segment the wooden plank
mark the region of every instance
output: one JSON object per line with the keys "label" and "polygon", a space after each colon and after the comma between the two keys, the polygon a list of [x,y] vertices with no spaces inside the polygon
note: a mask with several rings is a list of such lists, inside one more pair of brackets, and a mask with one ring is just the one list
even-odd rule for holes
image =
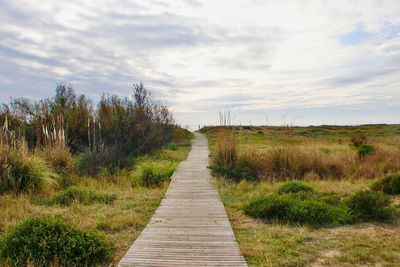
{"label": "wooden plank", "polygon": [[148,224],[121,260],[117,266],[247,266],[245,259],[241,254],[225,210],[218,193],[214,186],[210,183],[211,177],[209,169],[207,169],[209,152],[207,140],[204,136],[197,134],[187,160],[180,164],[172,176],[170,185],[163,200]]}

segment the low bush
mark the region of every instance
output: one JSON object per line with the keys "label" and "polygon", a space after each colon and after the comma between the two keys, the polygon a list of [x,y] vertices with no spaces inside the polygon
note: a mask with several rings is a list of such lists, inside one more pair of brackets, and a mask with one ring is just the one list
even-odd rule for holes
{"label": "low bush", "polygon": [[294,180],[292,181],[290,181],[283,184],[279,187],[278,192],[280,194],[296,193],[301,192],[314,192],[314,189],[306,183]]}
{"label": "low bush", "polygon": [[141,159],[144,161],[138,163],[135,170],[128,176],[133,186],[139,185],[150,186],[160,186],[171,177],[176,168],[178,163],[165,160],[158,160],[150,158],[145,159]]}
{"label": "low bush", "polygon": [[348,216],[348,212],[346,208],[342,206],[336,207],[330,205],[323,201],[309,200],[302,200],[296,199],[289,195],[271,195],[267,196],[263,196],[251,201],[244,206],[245,213],[253,217],[269,220],[277,219],[285,222],[298,223],[313,225],[331,224],[332,225],[347,223],[349,221]]}
{"label": "low bush", "polygon": [[116,194],[101,194],[84,187],[71,186],[62,191],[57,195],[53,198],[53,203],[58,204],[64,206],[70,206],[73,202],[77,202],[82,204],[87,205],[91,204],[95,202],[107,204],[112,204],[117,198]]}
{"label": "low bush", "polygon": [[370,191],[360,191],[351,196],[345,200],[345,204],[349,209],[351,213],[355,220],[367,220],[365,221],[374,220],[383,220],[391,218],[393,211],[389,206],[391,203],[390,197],[380,192]]}
{"label": "low bush", "polygon": [[376,191],[381,191],[387,194],[393,195],[400,194],[400,174],[394,174],[388,176],[373,184],[372,189]]}
{"label": "low bush", "polygon": [[224,176],[238,182],[239,181],[243,179],[250,180],[257,180],[257,174],[256,170],[251,168],[247,165],[245,161],[240,161],[235,164],[236,165],[226,164],[221,164],[214,162],[211,167],[213,175],[217,175],[216,174]]}
{"label": "low bush", "polygon": [[375,148],[371,145],[365,144],[361,144],[357,149],[357,154],[359,158],[359,159],[363,159],[367,156],[373,154],[375,152]]}
{"label": "low bush", "polygon": [[75,228],[58,217],[35,217],[27,220],[9,231],[2,240],[1,257],[4,260],[9,260],[16,266],[24,266],[29,263],[35,266],[94,266],[103,263],[112,259],[113,245],[102,235],[96,231]]}

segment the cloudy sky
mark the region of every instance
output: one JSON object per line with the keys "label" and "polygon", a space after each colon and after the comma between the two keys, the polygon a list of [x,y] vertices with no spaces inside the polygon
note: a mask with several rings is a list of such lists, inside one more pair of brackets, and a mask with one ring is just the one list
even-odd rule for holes
{"label": "cloudy sky", "polygon": [[126,0],[40,0],[0,0],[0,102],[7,103],[11,96],[39,99],[53,95],[56,84],[62,82],[72,86],[79,93],[83,93],[97,101],[103,92],[124,96],[130,94],[133,83],[142,82],[152,91],[155,98],[167,104],[181,125],[218,124],[218,112],[229,107],[236,123],[280,125],[284,122],[298,125],[384,123],[400,123],[400,0],[371,1],[323,0],[318,1],[304,0],[293,1],[269,0],[167,0],[130,1]]}

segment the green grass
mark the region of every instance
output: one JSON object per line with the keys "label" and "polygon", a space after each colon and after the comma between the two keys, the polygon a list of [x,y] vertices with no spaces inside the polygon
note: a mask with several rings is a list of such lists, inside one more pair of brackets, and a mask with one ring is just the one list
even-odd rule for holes
{"label": "green grass", "polygon": [[[250,266],[312,266],[312,264],[328,265],[351,266],[355,264],[368,265],[379,263],[390,266],[400,264],[400,224],[399,220],[389,223],[378,223],[364,222],[345,226],[321,227],[293,224],[272,220],[267,222],[246,215],[243,210],[249,199],[254,199],[277,191],[283,183],[279,182],[272,183],[266,182],[254,183],[246,181],[236,183],[221,177],[217,179],[217,184],[230,221],[241,250]],[[360,190],[368,189],[370,180],[345,181],[329,180],[323,181],[314,180],[306,182],[324,195],[336,194],[344,198]],[[395,202],[399,203],[400,197],[394,197]],[[400,213],[400,206],[395,209]]]}

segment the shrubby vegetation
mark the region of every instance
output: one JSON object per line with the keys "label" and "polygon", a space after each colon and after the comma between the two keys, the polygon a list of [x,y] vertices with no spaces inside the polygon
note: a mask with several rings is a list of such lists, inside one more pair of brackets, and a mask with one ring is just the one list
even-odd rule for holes
{"label": "shrubby vegetation", "polygon": [[313,192],[314,190],[312,187],[307,184],[306,183],[294,180],[295,181],[290,181],[285,183],[279,187],[278,192],[280,194],[296,193],[301,192]]}
{"label": "shrubby vegetation", "polygon": [[[24,98],[15,99],[0,108],[0,211],[0,258],[6,266],[17,265],[52,266],[96,266],[104,262],[108,265],[131,245],[132,237],[142,230],[157,206],[178,163],[186,157],[193,134],[175,124],[172,115],[165,106],[153,100],[149,91],[141,83],[133,87],[133,97],[120,98],[114,95],[104,95],[97,106],[84,95],[78,96],[72,89],[62,85],[58,86],[54,97],[34,102]],[[114,255],[113,246],[101,235],[88,229],[95,228],[106,233],[109,240],[118,238],[119,244]],[[60,213],[66,220],[50,217],[34,217],[21,224],[22,220],[35,215]],[[81,226],[75,229],[68,222]],[[91,206],[98,205],[98,209]]]}
{"label": "shrubby vegetation", "polygon": [[[399,265],[400,259],[398,252],[400,237],[399,216],[400,212],[399,197],[395,192],[397,178],[379,178],[396,176],[400,172],[399,143],[400,125],[324,126],[304,127],[252,126],[212,126],[201,129],[207,136],[210,144],[212,169],[216,175],[219,190],[241,250],[250,266],[294,266],[327,265],[344,266],[381,264],[390,266]],[[363,144],[371,145],[375,150],[361,157],[358,151]],[[377,191],[381,191],[394,196],[386,196]]]}
{"label": "shrubby vegetation", "polygon": [[74,227],[58,217],[52,217],[47,216],[31,218],[23,222],[12,229],[8,233],[0,242],[2,249],[0,252],[3,259],[10,259],[15,266],[24,266],[28,265],[39,266],[59,266],[60,264],[64,266],[92,266],[100,264],[111,259],[113,247],[111,243],[101,234],[93,230],[83,230]]}
{"label": "shrubby vegetation", "polygon": [[1,137],[0,165],[2,175],[0,192],[9,191],[20,192],[39,188],[54,175],[50,172],[57,172],[62,179],[73,171],[81,175],[96,175],[101,174],[118,175],[122,169],[131,167],[134,162],[134,158],[157,149],[174,140],[185,138],[188,132],[175,125],[172,115],[165,106],[153,100],[150,93],[141,83],[134,86],[132,98],[121,98],[115,95],[103,95],[96,109],[92,101],[83,95],[78,96],[72,88],[60,84],[56,89],[56,95],[52,98],[45,99],[35,102],[23,98],[13,99],[9,105],[3,105],[0,111]]}
{"label": "shrubby vegetation", "polygon": [[313,188],[306,184],[295,181],[291,181],[281,185],[277,192],[280,194],[265,195],[249,201],[243,208],[245,213],[253,217],[269,220],[279,220],[284,222],[308,224],[311,225],[333,225],[353,223],[358,221],[385,220],[392,218],[394,211],[390,206],[391,202],[390,198],[381,193],[372,191],[360,191],[343,200],[338,195],[326,195],[316,192]]}
{"label": "shrubby vegetation", "polygon": [[377,191],[381,191],[387,194],[393,195],[397,195],[400,194],[400,174],[394,174],[386,177],[376,182],[372,187],[373,190]]}

